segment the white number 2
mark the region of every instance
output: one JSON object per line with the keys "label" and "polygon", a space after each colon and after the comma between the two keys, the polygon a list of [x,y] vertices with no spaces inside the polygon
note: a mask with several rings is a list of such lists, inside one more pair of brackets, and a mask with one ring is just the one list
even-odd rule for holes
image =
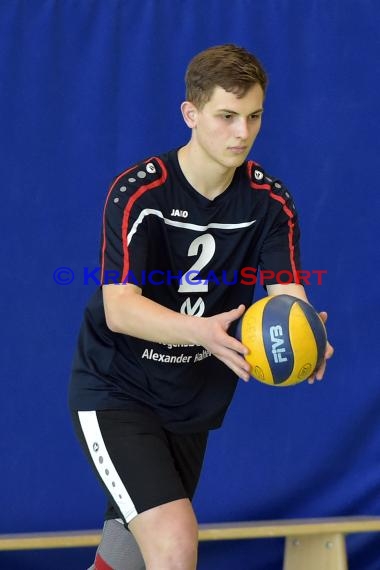
{"label": "white number 2", "polygon": [[208,284],[207,280],[202,280],[198,278],[200,272],[212,258],[216,250],[215,240],[211,234],[203,234],[192,241],[188,250],[188,256],[193,256],[198,255],[199,248],[201,248],[201,252],[198,258],[188,271],[184,274],[178,291],[182,293],[197,292],[208,292]]}

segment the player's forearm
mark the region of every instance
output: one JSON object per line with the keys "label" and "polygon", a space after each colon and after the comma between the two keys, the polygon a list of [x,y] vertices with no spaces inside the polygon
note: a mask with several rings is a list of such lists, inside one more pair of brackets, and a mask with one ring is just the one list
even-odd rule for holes
{"label": "player's forearm", "polygon": [[197,344],[197,332],[200,322],[198,317],[184,315],[167,308],[139,294],[133,294],[117,300],[104,294],[105,315],[108,327],[114,332],[125,334],[154,342],[180,344]]}
{"label": "player's forearm", "polygon": [[268,295],[276,295],[285,294],[293,296],[299,298],[304,301],[310,303],[307,298],[305,290],[303,286],[299,284],[293,283],[288,284],[275,284],[267,286],[267,291]]}

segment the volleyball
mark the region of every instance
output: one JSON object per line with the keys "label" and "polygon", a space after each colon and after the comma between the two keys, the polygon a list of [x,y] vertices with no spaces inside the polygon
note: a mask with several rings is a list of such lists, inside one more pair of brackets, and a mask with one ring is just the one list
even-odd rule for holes
{"label": "volleyball", "polygon": [[324,357],[327,341],[326,330],[320,317],[313,307],[301,299],[288,295],[276,295],[263,298],[250,306],[239,321],[237,337],[251,351],[245,357],[251,368],[251,376],[261,382],[275,386],[284,386],[295,385],[309,378],[320,365]]}

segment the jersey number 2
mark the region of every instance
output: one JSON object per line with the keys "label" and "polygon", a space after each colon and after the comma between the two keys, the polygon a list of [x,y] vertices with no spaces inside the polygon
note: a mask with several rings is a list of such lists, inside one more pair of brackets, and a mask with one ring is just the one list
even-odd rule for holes
{"label": "jersey number 2", "polygon": [[198,278],[200,272],[210,261],[214,255],[216,247],[215,240],[212,235],[207,233],[197,237],[191,243],[188,250],[188,256],[193,256],[198,255],[199,249],[201,248],[200,254],[196,261],[182,277],[178,292],[183,293],[208,292],[208,281],[200,279]]}

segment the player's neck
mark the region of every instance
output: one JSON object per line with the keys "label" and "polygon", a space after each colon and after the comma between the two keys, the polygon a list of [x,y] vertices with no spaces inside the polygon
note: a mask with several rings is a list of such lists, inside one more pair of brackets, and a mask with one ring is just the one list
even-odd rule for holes
{"label": "player's neck", "polygon": [[208,199],[212,200],[224,192],[229,186],[233,178],[236,169],[235,167],[229,168],[218,163],[208,156],[201,152],[199,148],[190,142],[178,151],[178,160],[182,171],[185,177],[192,186],[201,194]]}

